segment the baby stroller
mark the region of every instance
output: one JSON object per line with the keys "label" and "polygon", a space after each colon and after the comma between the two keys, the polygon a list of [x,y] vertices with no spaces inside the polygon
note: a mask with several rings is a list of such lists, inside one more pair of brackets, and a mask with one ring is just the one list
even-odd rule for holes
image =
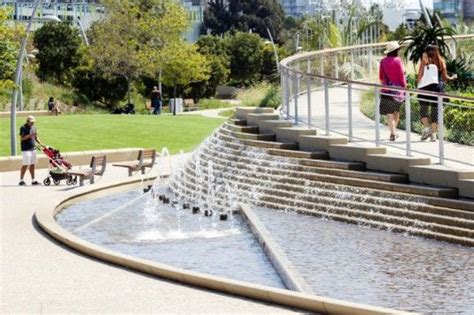
{"label": "baby stroller", "polygon": [[44,186],[48,186],[51,184],[51,180],[55,185],[59,185],[62,180],[66,180],[66,184],[69,186],[77,184],[77,177],[70,175],[68,171],[72,168],[72,164],[62,157],[59,150],[54,149],[53,147],[47,146],[42,146],[38,148],[49,158],[49,175],[43,182]]}

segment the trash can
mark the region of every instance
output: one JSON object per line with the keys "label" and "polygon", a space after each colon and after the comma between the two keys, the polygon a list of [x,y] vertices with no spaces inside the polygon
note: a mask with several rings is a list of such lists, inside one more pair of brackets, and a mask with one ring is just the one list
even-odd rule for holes
{"label": "trash can", "polygon": [[[175,114],[182,113],[183,111],[183,99],[181,98],[177,98],[175,99],[170,99],[170,103],[169,101],[170,107],[170,112],[173,113],[177,113]],[[176,106],[176,111],[175,109]]]}

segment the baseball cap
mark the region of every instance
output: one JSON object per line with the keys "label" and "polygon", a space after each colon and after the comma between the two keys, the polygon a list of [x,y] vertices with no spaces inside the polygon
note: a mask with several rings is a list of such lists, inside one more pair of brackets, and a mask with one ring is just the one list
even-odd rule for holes
{"label": "baseball cap", "polygon": [[27,122],[35,122],[35,117],[31,115],[30,114],[27,118]]}

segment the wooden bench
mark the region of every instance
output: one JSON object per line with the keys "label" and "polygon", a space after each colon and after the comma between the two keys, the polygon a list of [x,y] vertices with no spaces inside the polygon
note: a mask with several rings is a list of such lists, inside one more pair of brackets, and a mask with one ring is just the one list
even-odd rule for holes
{"label": "wooden bench", "polygon": [[106,167],[106,160],[107,160],[105,155],[101,155],[103,156],[93,156],[91,160],[90,167],[89,169],[74,171],[67,172],[71,175],[79,177],[79,182],[80,186],[84,186],[84,182],[85,178],[90,180],[90,184],[94,184],[95,180],[95,176],[101,176],[104,174]]}
{"label": "wooden bench", "polygon": [[198,110],[198,106],[195,104],[193,99],[185,99],[183,109],[185,112],[194,111]]}
{"label": "wooden bench", "polygon": [[152,169],[156,159],[156,149],[146,149],[144,150],[140,150],[139,152],[137,161],[126,162],[122,163],[113,164],[113,166],[119,167],[123,167],[128,169],[128,176],[132,176],[134,171],[141,171],[142,174],[145,174],[145,169],[148,168]]}

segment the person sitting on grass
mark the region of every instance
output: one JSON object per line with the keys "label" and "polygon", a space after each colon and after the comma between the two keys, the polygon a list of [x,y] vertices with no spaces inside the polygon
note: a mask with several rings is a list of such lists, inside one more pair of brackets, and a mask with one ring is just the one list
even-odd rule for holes
{"label": "person sitting on grass", "polygon": [[42,144],[37,135],[37,131],[35,125],[35,120],[34,116],[28,116],[27,119],[26,124],[21,127],[20,131],[21,143],[21,147],[23,158],[22,165],[20,173],[20,181],[19,185],[22,186],[26,185],[24,178],[25,174],[28,168],[32,179],[32,185],[40,185],[35,179],[35,164],[37,163],[36,150],[36,142],[42,145]]}
{"label": "person sitting on grass", "polygon": [[54,97],[50,97],[48,101],[48,111],[55,114],[56,115],[60,114],[61,112],[59,108],[59,107],[54,99]]}

